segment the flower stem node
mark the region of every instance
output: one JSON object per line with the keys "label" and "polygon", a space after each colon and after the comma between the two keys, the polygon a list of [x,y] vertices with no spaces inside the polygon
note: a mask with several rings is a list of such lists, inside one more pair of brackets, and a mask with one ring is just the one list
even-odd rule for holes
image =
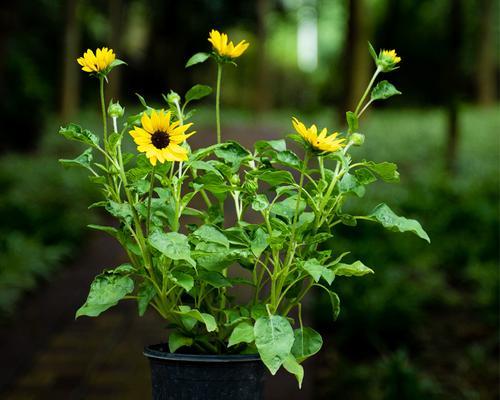
{"label": "flower stem node", "polygon": [[365,139],[365,135],[364,135],[360,133],[353,133],[350,138],[350,139],[354,146],[362,146],[364,143]]}
{"label": "flower stem node", "polygon": [[114,118],[121,118],[124,114],[125,109],[122,107],[118,101],[115,104],[112,99],[109,104],[107,112],[109,117]]}

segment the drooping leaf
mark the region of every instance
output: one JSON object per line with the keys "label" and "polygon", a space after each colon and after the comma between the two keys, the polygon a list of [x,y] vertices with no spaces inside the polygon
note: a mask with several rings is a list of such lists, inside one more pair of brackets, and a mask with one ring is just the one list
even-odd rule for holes
{"label": "drooping leaf", "polygon": [[92,152],[92,148],[87,148],[84,152],[74,159],[59,159],[59,161],[65,168],[76,166],[82,167],[91,170],[91,163],[93,159]]}
{"label": "drooping leaf", "polygon": [[256,321],[254,328],[255,343],[262,360],[273,376],[277,372],[279,368],[290,353],[294,340],[293,330],[287,318],[276,315],[261,317]]}
{"label": "drooping leaf", "polygon": [[138,308],[138,312],[139,316],[143,316],[149,304],[154,297],[156,293],[154,286],[152,285],[150,281],[144,280],[139,287],[137,294],[138,299],[137,300]]}
{"label": "drooping leaf", "polygon": [[395,95],[400,95],[401,93],[400,91],[396,89],[393,85],[386,80],[384,80],[380,82],[372,89],[371,94],[371,100],[373,101],[375,100],[386,99]]}
{"label": "drooping leaf", "polygon": [[78,141],[86,144],[91,146],[95,146],[99,144],[99,138],[94,134],[90,131],[86,129],[82,129],[79,125],[71,123],[65,127],[60,127],[59,133],[66,138],[72,140]]}
{"label": "drooping leaf", "polygon": [[386,229],[397,232],[411,232],[430,243],[430,239],[427,233],[423,229],[418,221],[412,219],[408,219],[404,217],[397,216],[386,204],[382,203],[377,206],[368,217],[373,221],[380,222]]}
{"label": "drooping leaf", "polygon": [[254,333],[254,326],[249,322],[245,321],[240,323],[235,327],[230,336],[229,339],[228,347],[230,347],[240,343],[251,343],[255,340]]}
{"label": "drooping leaf", "polygon": [[85,304],[78,309],[76,313],[76,318],[83,316],[89,316],[94,317],[99,315],[104,311],[115,305],[125,296],[131,293],[134,288],[134,283],[132,279],[126,275],[115,274],[111,273],[103,273],[95,278],[91,285],[89,293]]}
{"label": "drooping leaf", "polygon": [[375,163],[371,161],[362,162],[369,170],[373,172],[383,180],[390,183],[395,183],[399,182],[400,176],[397,170],[397,164],[388,162]]}
{"label": "drooping leaf", "polygon": [[302,268],[313,278],[315,282],[319,282],[323,273],[323,270],[326,268],[320,264],[315,258],[308,260],[302,264]]}
{"label": "drooping leaf", "polygon": [[344,193],[353,193],[359,197],[363,197],[366,191],[364,185],[361,184],[355,176],[349,173],[345,173],[341,179],[339,183],[339,190]]}
{"label": "drooping leaf", "polygon": [[302,362],[311,356],[315,354],[321,349],[323,342],[321,335],[313,329],[308,327],[305,327],[301,329],[295,329],[294,334],[295,340],[291,352],[295,357],[298,362]]}
{"label": "drooping leaf", "polygon": [[304,375],[304,369],[297,361],[293,354],[290,354],[284,359],[283,366],[288,372],[292,373],[296,377],[299,387],[300,390],[301,389]]}
{"label": "drooping leaf", "polygon": [[189,337],[185,336],[178,332],[174,331],[169,336],[168,340],[169,350],[171,353],[175,353],[175,351],[184,346],[191,346],[193,343],[193,339]]}
{"label": "drooping leaf", "polygon": [[179,311],[176,313],[186,316],[188,316],[204,324],[208,332],[217,331],[217,325],[214,317],[207,313],[203,313],[196,309],[192,309],[188,306],[179,306]]}
{"label": "drooping leaf", "polygon": [[194,284],[194,278],[190,275],[189,274],[178,271],[174,271],[171,275],[171,279],[178,285],[185,289],[188,292],[193,288]]}
{"label": "drooping leaf", "polygon": [[360,261],[357,261],[351,264],[341,263],[337,263],[333,268],[335,275],[340,276],[363,276],[367,274],[374,273],[372,269],[366,266]]}

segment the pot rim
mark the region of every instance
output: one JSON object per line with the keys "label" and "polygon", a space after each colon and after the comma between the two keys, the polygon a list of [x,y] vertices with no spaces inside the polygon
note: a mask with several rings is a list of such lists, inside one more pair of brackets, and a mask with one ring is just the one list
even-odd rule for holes
{"label": "pot rim", "polygon": [[215,363],[227,363],[242,362],[261,361],[259,354],[245,355],[203,355],[175,353],[164,352],[154,348],[162,345],[160,344],[145,346],[142,354],[148,358],[163,360],[178,361],[183,361]]}

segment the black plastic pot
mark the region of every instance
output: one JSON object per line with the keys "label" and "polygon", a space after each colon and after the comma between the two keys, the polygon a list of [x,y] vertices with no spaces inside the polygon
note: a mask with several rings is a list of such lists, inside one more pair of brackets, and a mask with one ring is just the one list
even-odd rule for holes
{"label": "black plastic pot", "polygon": [[224,356],[202,355],[194,355],[170,353],[166,344],[157,344],[145,348],[143,354],[150,360],[152,384],[152,400],[263,400],[265,368],[258,355],[232,355]]}

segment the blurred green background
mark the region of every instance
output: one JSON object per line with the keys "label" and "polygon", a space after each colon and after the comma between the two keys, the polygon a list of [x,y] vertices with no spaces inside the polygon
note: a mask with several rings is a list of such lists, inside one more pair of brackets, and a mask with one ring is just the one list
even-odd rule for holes
{"label": "blurred green background", "polygon": [[[366,47],[369,40],[376,48],[395,48],[402,59],[401,68],[386,76],[403,94],[373,108],[361,123],[366,145],[354,151],[355,157],[398,162],[402,178],[400,185],[374,185],[360,202],[351,205],[366,211],[383,199],[397,212],[420,220],[433,241],[430,246],[409,235],[390,234],[370,225],[340,228],[331,246],[352,251],[376,272],[375,276],[334,281],[342,302],[341,317],[334,324],[329,318],[328,301],[318,293],[309,304],[310,320],[326,337],[322,355],[311,362],[304,391],[291,390],[286,399],[499,399],[499,183],[500,124],[499,89],[500,2],[496,0],[201,0],[181,1],[135,0],[83,1],[21,0],[5,3],[0,10],[0,112],[3,122],[0,161],[0,335],[7,350],[16,326],[24,323],[27,336],[31,327],[22,314],[37,307],[35,299],[53,296],[54,283],[79,260],[98,264],[82,250],[94,239],[84,227],[98,216],[86,207],[98,196],[83,172],[63,170],[56,160],[74,155],[78,150],[58,138],[57,127],[73,120],[98,131],[97,81],[81,71],[75,60],[88,48],[111,46],[128,65],[113,70],[106,97],[117,99],[130,110],[139,106],[135,93],[143,95],[151,104],[161,104],[161,94],[173,90],[182,94],[195,83],[214,85],[215,71],[210,62],[185,71],[184,64],[193,53],[210,49],[206,38],[212,27],[227,32],[233,40],[246,39],[252,44],[236,68],[225,68],[222,97],[224,135],[248,143],[264,138],[278,138],[289,132],[291,115],[337,130],[344,129],[343,115],[358,100],[374,68]],[[32,373],[29,357],[13,366],[3,365],[11,373],[0,388],[12,398],[55,398],[58,380],[50,380],[44,397],[39,384],[23,385],[20,376]],[[213,97],[202,102],[194,119],[204,143],[214,138]],[[41,352],[51,336],[75,324],[70,317],[54,322],[49,308],[36,313],[49,326],[36,351]],[[79,392],[59,398],[102,398]],[[131,398],[108,390],[108,398]],[[85,292],[89,280],[74,282]],[[50,304],[64,309],[65,299]],[[286,398],[278,390],[268,398]],[[21,396],[31,387],[32,397]],[[128,350],[140,354],[140,347]]]}

